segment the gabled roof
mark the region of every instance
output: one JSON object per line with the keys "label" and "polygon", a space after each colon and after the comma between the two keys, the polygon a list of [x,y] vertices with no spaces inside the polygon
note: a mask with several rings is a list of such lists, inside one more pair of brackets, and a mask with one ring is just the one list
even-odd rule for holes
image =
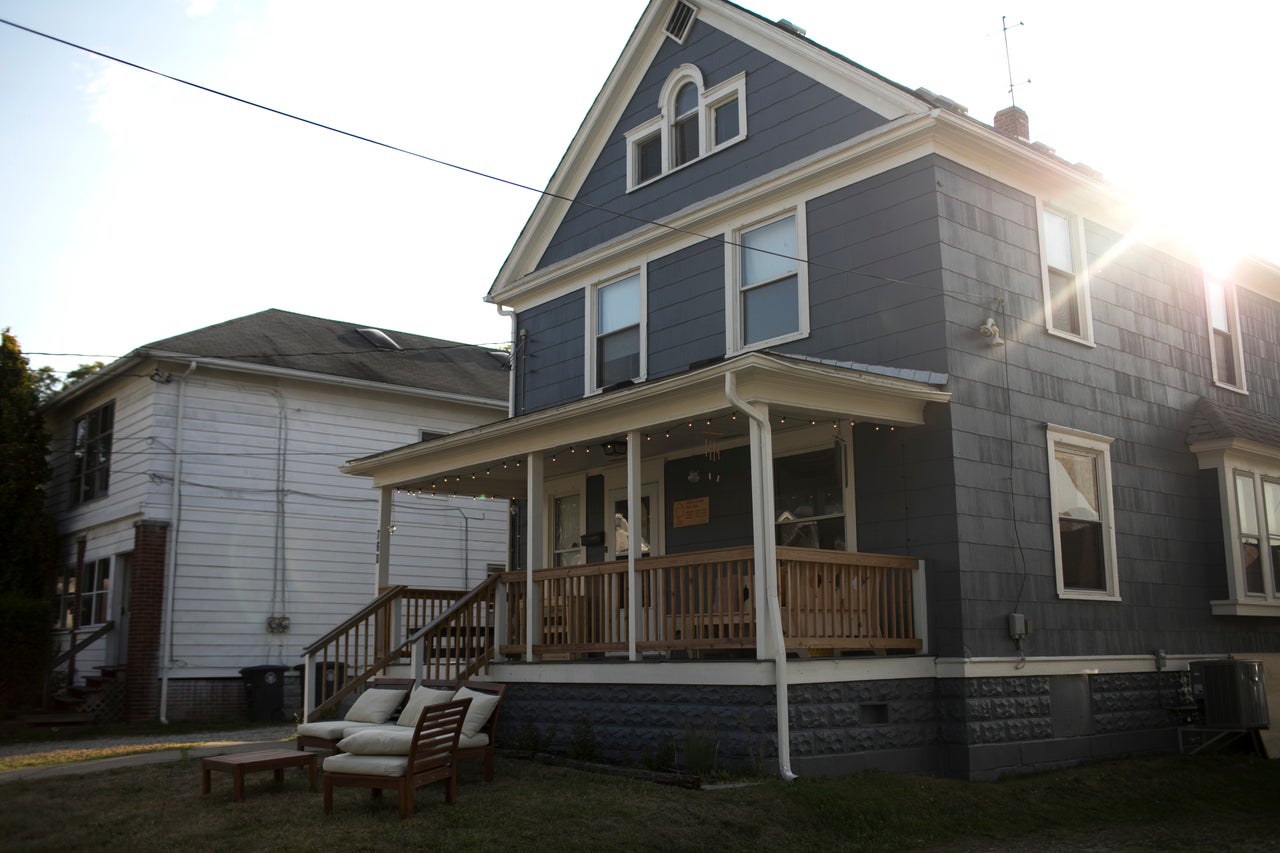
{"label": "gabled roof", "polygon": [[1195,445],[1203,442],[1239,439],[1280,448],[1280,418],[1249,410],[1214,402],[1206,398],[1200,398],[1188,430],[1187,445]]}
{"label": "gabled roof", "polygon": [[[81,391],[121,371],[116,366],[150,358],[213,361],[347,380],[399,387],[443,396],[506,404],[509,378],[506,353],[477,346],[391,330],[376,330],[387,336],[399,349],[378,345],[378,336],[360,332],[370,328],[356,323],[325,319],[276,309],[270,309],[147,344],[63,393]],[[61,393],[54,400],[66,399]]]}
{"label": "gabled roof", "polygon": [[[674,0],[651,0],[623,51],[561,161],[489,291],[485,300],[501,305],[504,296],[517,287],[521,278],[535,269],[548,244],[617,125],[640,82],[666,40],[665,28]],[[822,46],[785,24],[775,23],[726,0],[696,0],[697,19],[806,74],[890,121],[909,116],[925,116],[937,107],[934,103]]]}

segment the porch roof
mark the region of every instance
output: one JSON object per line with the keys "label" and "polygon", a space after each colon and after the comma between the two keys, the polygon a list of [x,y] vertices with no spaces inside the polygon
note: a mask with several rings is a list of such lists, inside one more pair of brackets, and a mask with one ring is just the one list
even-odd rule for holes
{"label": "porch roof", "polygon": [[[947,374],[789,356],[768,352],[753,352],[674,376],[598,394],[555,407],[350,461],[341,470],[352,475],[373,477],[375,486],[449,494],[495,497],[522,497],[527,489],[523,463],[528,454],[544,454],[559,474],[603,464],[608,456],[623,456],[629,431],[660,439],[677,430],[691,431],[692,441],[730,441],[747,435],[748,418],[736,415],[725,393],[725,376],[734,374],[738,394],[749,403],[768,406],[778,432],[848,419],[898,427],[923,424],[925,403],[948,403]],[[670,451],[655,448],[654,455]]]}

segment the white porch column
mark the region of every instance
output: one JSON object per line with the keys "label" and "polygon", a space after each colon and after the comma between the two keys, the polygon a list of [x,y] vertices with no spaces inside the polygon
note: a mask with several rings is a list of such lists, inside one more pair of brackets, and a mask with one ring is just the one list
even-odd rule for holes
{"label": "white porch column", "polygon": [[541,606],[540,595],[534,581],[534,570],[543,567],[544,552],[544,461],[541,454],[536,452],[527,454],[526,461],[527,482],[526,495],[526,612],[525,661],[534,661],[533,647],[535,632],[535,616],[540,622]]}
{"label": "white porch column", "polygon": [[771,630],[766,630],[780,614],[771,613],[770,602],[777,602],[777,570],[774,483],[772,457],[772,435],[768,405],[756,403],[755,407],[763,419],[763,425],[752,417],[750,423],[750,447],[753,513],[753,533],[756,589],[765,593],[756,595],[754,603],[757,632],[757,656],[762,659],[785,656],[785,649],[778,647],[780,641]]}
{"label": "white porch column", "polygon": [[635,430],[627,433],[627,501],[629,522],[627,580],[628,599],[627,608],[628,654],[630,661],[637,661],[637,632],[639,603],[641,599],[636,582],[636,561],[643,542],[642,532],[641,463],[641,434]]}
{"label": "white porch column", "polygon": [[373,597],[377,597],[383,588],[389,586],[391,541],[392,514],[394,491],[392,486],[384,486],[379,491],[379,509],[377,533],[377,559]]}

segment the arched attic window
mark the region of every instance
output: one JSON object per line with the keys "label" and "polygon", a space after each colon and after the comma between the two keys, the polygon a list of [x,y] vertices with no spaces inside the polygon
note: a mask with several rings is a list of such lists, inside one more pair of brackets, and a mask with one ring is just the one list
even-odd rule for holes
{"label": "arched attic window", "polygon": [[686,64],[679,67],[670,74],[659,95],[659,114],[625,134],[627,145],[628,190],[636,188],[746,138],[745,73],[741,73],[710,88],[705,87],[702,74],[696,66]]}

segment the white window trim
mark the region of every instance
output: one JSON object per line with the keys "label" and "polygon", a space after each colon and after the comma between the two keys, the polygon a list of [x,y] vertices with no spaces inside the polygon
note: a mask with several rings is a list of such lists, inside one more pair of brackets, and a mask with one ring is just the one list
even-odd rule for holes
{"label": "white window trim", "polygon": [[[1067,599],[1105,601],[1120,601],[1114,515],[1113,482],[1110,459],[1110,448],[1113,438],[1046,423],[1046,444],[1049,469],[1050,503],[1056,583],[1059,598]],[[1053,504],[1056,451],[1060,446],[1092,454],[1098,461],[1100,520],[1103,526],[1103,556],[1106,588],[1098,591],[1066,587],[1064,583],[1059,516],[1059,508]]]}
{"label": "white window trim", "polygon": [[[732,230],[730,239],[725,243],[725,268],[727,272],[725,293],[726,307],[726,354],[733,355],[766,348],[806,338],[810,335],[809,283],[808,278],[806,205],[800,202],[796,206],[750,222]],[[793,215],[797,231],[797,269],[798,331],[749,344],[743,342],[741,287],[742,270],[741,255],[742,250],[741,239],[743,234]]]}
{"label": "white window trim", "polygon": [[1240,551],[1241,532],[1235,486],[1236,472],[1254,476],[1255,504],[1259,511],[1258,528],[1264,546],[1272,532],[1267,528],[1261,490],[1263,481],[1280,482],[1280,451],[1250,442],[1231,441],[1224,444],[1214,444],[1201,448],[1194,447],[1201,469],[1215,469],[1217,474],[1224,539],[1224,551],[1228,585],[1228,598],[1209,602],[1213,615],[1246,616],[1280,616],[1280,591],[1275,590],[1269,566],[1269,554],[1263,555],[1264,589],[1271,593],[1247,593]]}
{"label": "white window trim", "polygon": [[[1213,382],[1219,387],[1242,394],[1247,394],[1247,379],[1244,367],[1243,353],[1238,306],[1237,289],[1233,282],[1222,278],[1217,278],[1206,273],[1204,277],[1204,295],[1206,311],[1206,328],[1208,336],[1211,373]],[[1231,339],[1233,360],[1238,383],[1232,384],[1219,377],[1217,354],[1217,341],[1212,317],[1213,313],[1210,280],[1216,280],[1222,285],[1226,302],[1227,319],[1229,326],[1227,332]]]}
{"label": "white window trim", "polygon": [[[689,166],[712,154],[744,140],[747,136],[746,73],[742,72],[710,88],[705,87],[701,71],[695,65],[685,64],[672,71],[664,84],[659,97],[659,114],[624,134],[626,147],[627,192],[650,184],[672,173]],[[677,116],[675,112],[675,98],[681,87],[687,83],[694,83],[698,92],[699,154],[679,166],[673,165],[674,127]],[[736,96],[738,107],[739,130],[738,135],[717,145],[714,141],[714,110]],[[659,174],[642,182],[639,175],[640,162],[638,154],[640,144],[652,138],[655,134],[659,134],[662,160]]]}
{"label": "white window trim", "polygon": [[[1089,346],[1096,346],[1093,337],[1091,299],[1083,218],[1068,211],[1050,204],[1045,204],[1037,199],[1038,234],[1041,264],[1043,303],[1045,315],[1045,328],[1049,334]],[[1081,335],[1055,328],[1053,320],[1053,307],[1044,220],[1046,210],[1068,221],[1070,232],[1072,259],[1075,267],[1076,295],[1081,325]]]}
{"label": "white window trim", "polygon": [[601,289],[635,275],[639,275],[639,375],[635,378],[635,382],[644,382],[647,378],[647,263],[609,278],[587,288],[584,349],[586,369],[584,373],[585,380],[584,397],[602,393],[597,381],[599,371],[596,342],[598,333],[598,294]]}
{"label": "white window trim", "polygon": [[[581,556],[582,564],[586,564],[586,547],[582,544],[586,531],[586,499],[585,477],[576,476],[547,490],[544,496],[544,516],[546,527],[545,558],[545,567],[554,568],[556,564],[556,503],[559,499],[577,495],[579,508],[578,526],[579,530],[579,543],[576,549],[566,549],[565,554],[570,550],[576,550]],[[553,465],[548,458],[547,466]]]}

